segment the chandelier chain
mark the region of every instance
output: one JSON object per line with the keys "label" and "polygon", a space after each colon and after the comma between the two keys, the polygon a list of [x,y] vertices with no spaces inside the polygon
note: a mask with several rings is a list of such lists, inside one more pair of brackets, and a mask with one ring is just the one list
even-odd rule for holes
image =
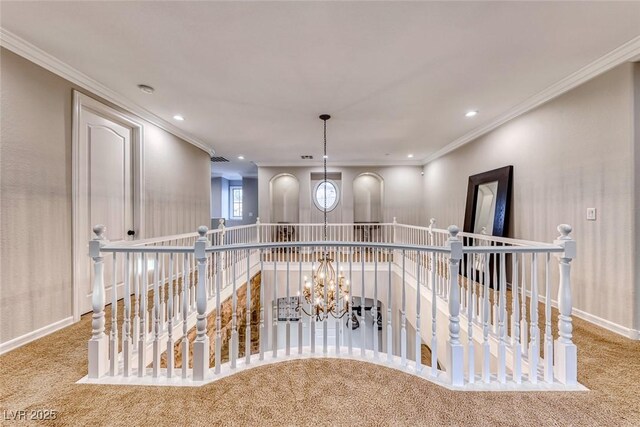
{"label": "chandelier chain", "polygon": [[[324,149],[323,162],[324,182],[325,184],[323,186],[324,192],[323,215],[324,213],[324,241],[327,242],[327,183],[326,185],[327,179],[327,120],[325,119],[323,120],[324,126]],[[326,245],[325,247],[325,257],[326,255]]]}

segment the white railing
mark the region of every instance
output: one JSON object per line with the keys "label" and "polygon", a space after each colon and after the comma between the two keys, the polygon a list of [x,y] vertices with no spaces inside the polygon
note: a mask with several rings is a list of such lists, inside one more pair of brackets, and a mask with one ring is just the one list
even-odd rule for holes
{"label": "white railing", "polygon": [[[326,242],[323,224],[262,224],[213,230],[200,226],[198,233],[116,244],[106,242],[104,226],[95,226],[89,252],[94,262],[92,337],[89,342],[89,373],[86,382],[140,384],[202,384],[245,368],[291,357],[337,357],[356,358],[397,368],[456,389],[579,389],[577,382],[577,354],[571,338],[571,305],[570,262],[575,256],[575,243],[569,236],[571,227],[559,225],[560,237],[550,244],[459,232],[454,225],[447,230],[437,229],[433,220],[428,228],[394,223],[383,224],[328,224]],[[338,306],[345,312],[341,319],[308,317],[300,311],[312,312],[312,306],[302,297],[303,275],[311,276],[322,253],[328,253],[349,283],[350,305],[337,295]],[[117,292],[112,292],[110,334],[105,334],[105,257],[111,258],[109,279],[113,289],[123,285],[123,321],[118,325]],[[551,321],[551,292],[550,273],[552,254],[559,258],[558,306],[560,313],[555,341]],[[422,361],[422,345],[430,347],[432,360]],[[282,300],[299,305],[295,314]],[[259,272],[259,287],[250,285]],[[245,307],[238,306],[241,288]],[[540,300],[544,301],[542,313],[538,309]],[[230,319],[222,319],[230,311]]]}

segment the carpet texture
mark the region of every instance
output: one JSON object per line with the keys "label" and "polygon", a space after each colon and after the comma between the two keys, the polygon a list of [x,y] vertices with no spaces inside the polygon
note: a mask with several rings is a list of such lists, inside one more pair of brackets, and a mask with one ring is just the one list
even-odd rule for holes
{"label": "carpet texture", "polygon": [[[387,368],[356,361],[332,360],[312,360],[285,362],[244,372],[199,388],[78,385],[76,381],[87,374],[87,343],[91,329],[91,315],[84,315],[80,322],[0,357],[0,416],[6,416],[6,411],[50,409],[58,412],[56,420],[44,422],[51,425],[203,425],[360,425],[551,426],[640,426],[640,342],[626,339],[574,317],[574,340],[578,347],[579,381],[592,390],[578,393],[546,392],[524,393],[452,392],[424,380]],[[29,425],[27,421],[12,422],[3,418],[2,425]]]}

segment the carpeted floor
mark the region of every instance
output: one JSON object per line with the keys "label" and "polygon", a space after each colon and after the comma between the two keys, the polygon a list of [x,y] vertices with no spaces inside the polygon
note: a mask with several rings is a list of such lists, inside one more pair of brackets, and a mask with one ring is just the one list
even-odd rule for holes
{"label": "carpeted floor", "polygon": [[86,374],[86,342],[90,335],[90,316],[86,315],[79,323],[0,357],[0,413],[2,425],[27,425],[27,421],[8,422],[10,411],[55,410],[58,418],[51,425],[252,425],[375,425],[540,426],[640,426],[640,342],[631,341],[575,318],[575,340],[579,350],[579,380],[592,391],[573,393],[526,393],[452,392],[421,379],[386,368],[353,361],[331,360],[293,361],[254,369],[199,388],[79,385],[74,383]]}

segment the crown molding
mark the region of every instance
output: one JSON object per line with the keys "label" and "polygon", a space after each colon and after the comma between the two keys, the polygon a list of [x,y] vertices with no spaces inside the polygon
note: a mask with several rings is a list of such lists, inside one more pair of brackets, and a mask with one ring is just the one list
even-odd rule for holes
{"label": "crown molding", "polygon": [[128,111],[199,148],[211,155],[215,153],[213,149],[203,142],[120,94],[112,90],[95,80],[9,31],[0,27],[0,45],[18,55],[36,64],[105,100]]}
{"label": "crown molding", "polygon": [[[327,166],[328,168],[335,167],[393,167],[391,166],[400,167],[420,167],[424,165],[421,161],[412,160],[404,162],[402,161],[364,161],[342,162],[328,162]],[[299,162],[253,162],[259,167],[297,167],[301,168],[316,167],[322,167],[323,163],[319,161],[314,161],[302,160]]]}
{"label": "crown molding", "polygon": [[472,131],[453,141],[447,145],[424,159],[421,163],[426,164],[486,134],[507,122],[545,103],[611,69],[625,62],[632,62],[640,59],[640,36],[637,36],[610,52],[531,97],[499,116],[491,122]]}

